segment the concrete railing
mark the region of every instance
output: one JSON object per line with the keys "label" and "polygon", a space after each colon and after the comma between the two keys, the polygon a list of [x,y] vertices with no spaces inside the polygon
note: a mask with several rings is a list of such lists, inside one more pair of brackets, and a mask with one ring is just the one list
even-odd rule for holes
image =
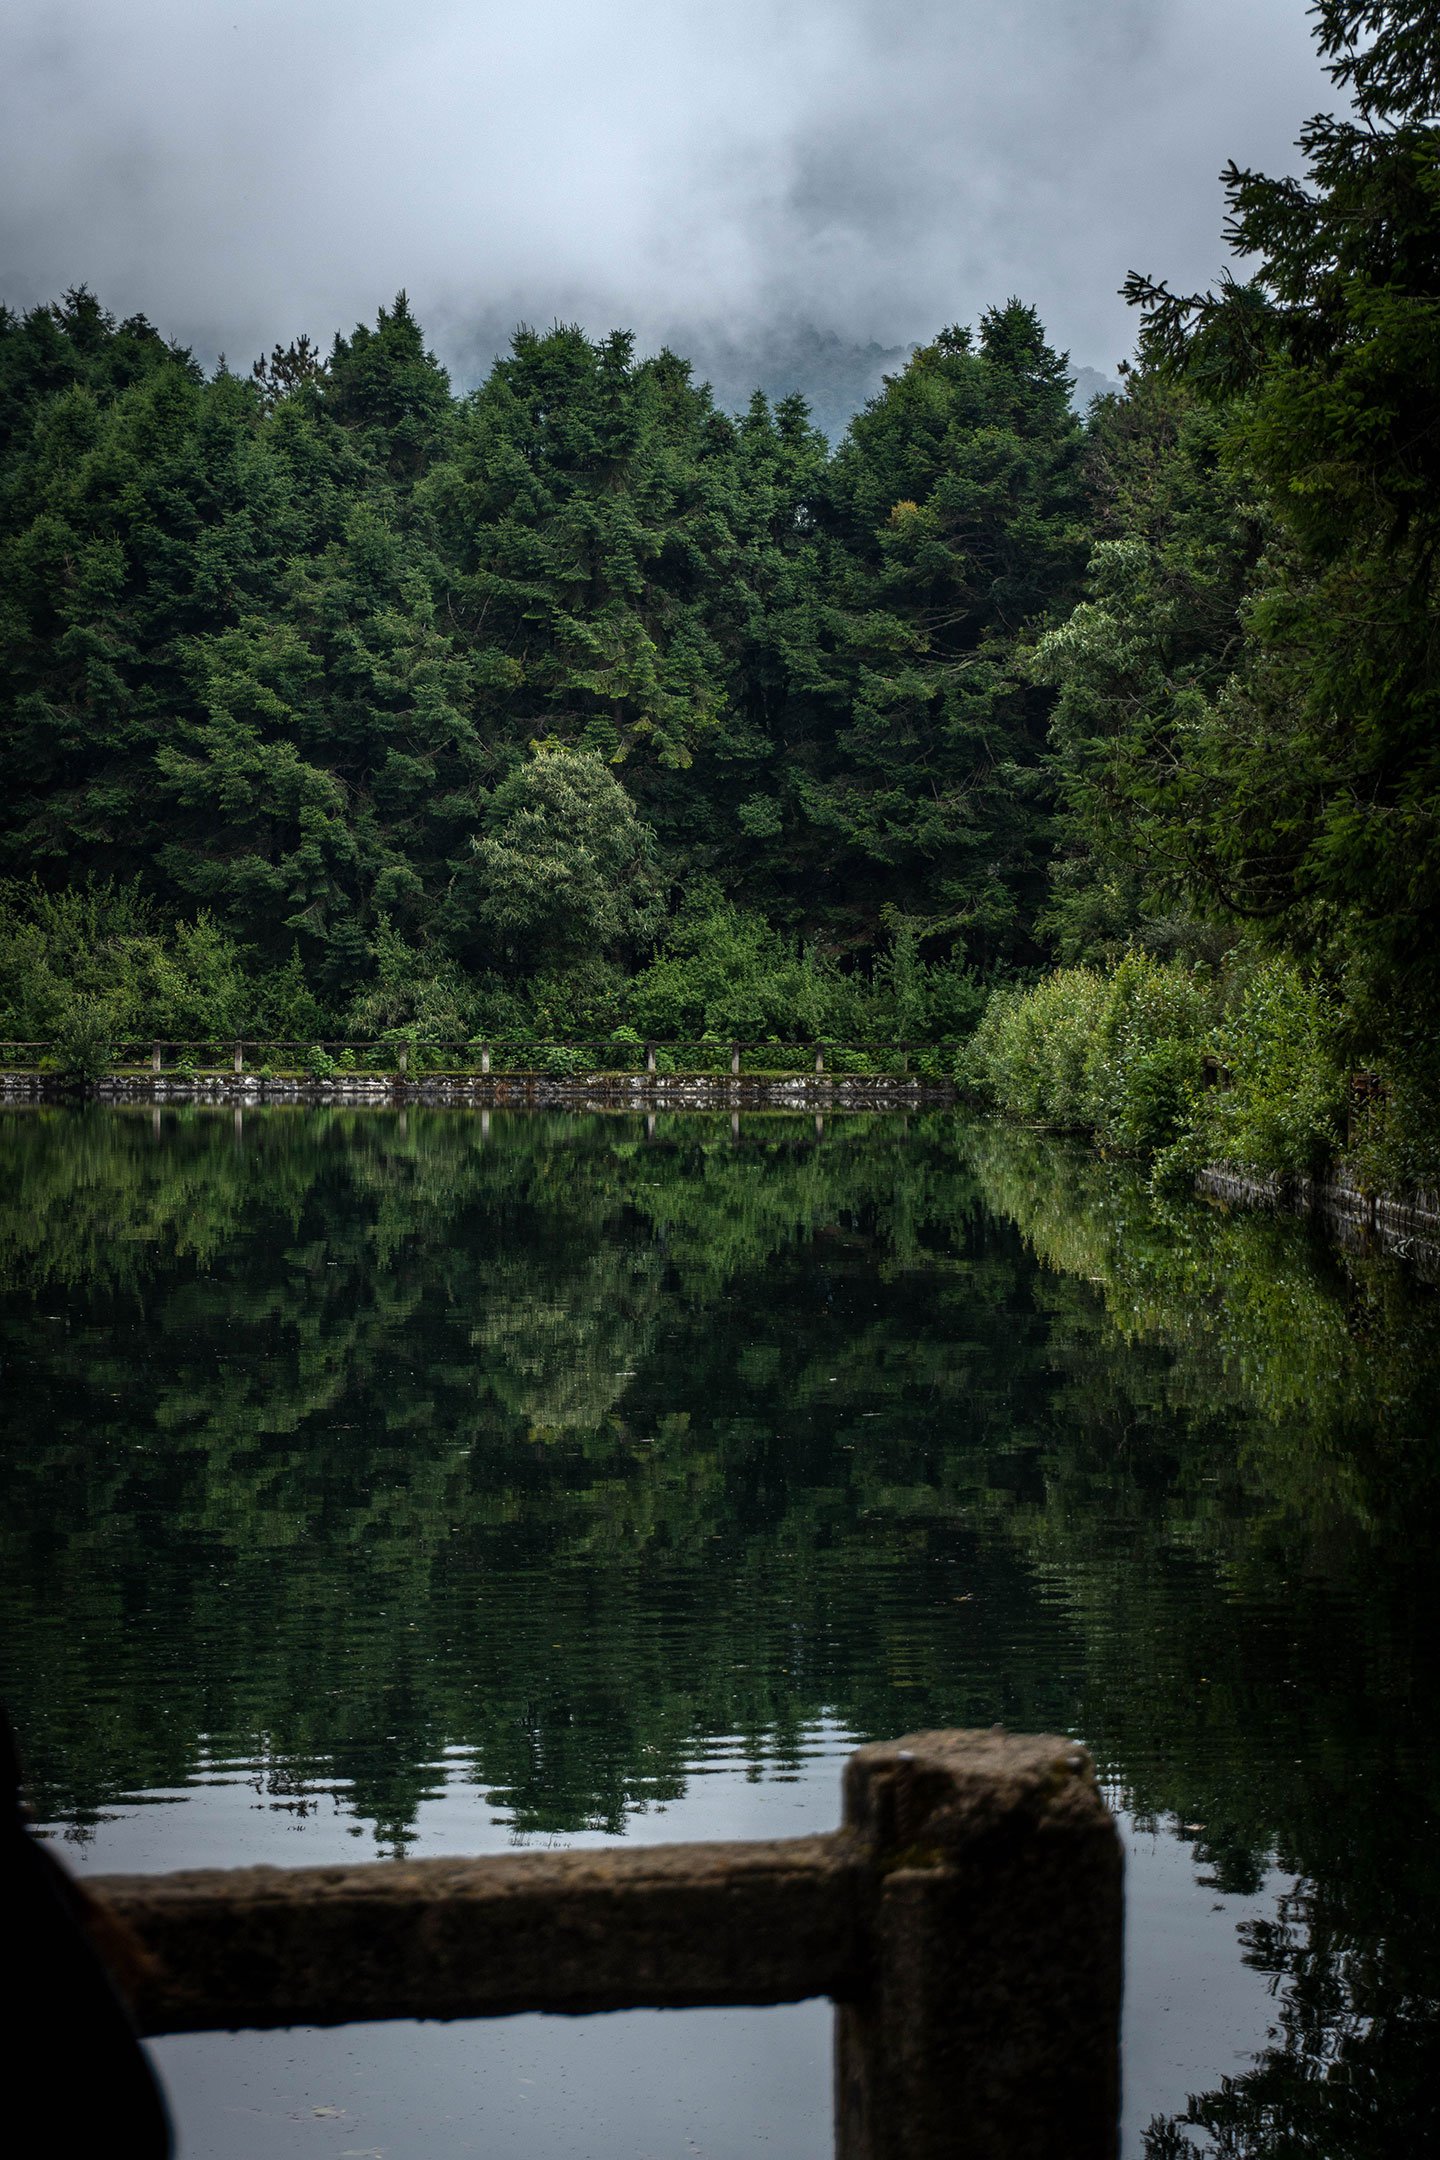
{"label": "concrete railing", "polygon": [[1121,1847],[1084,1750],[1062,1740],[995,1733],[927,1732],[860,1749],[845,1766],[843,1824],[836,1834],[769,1842],[626,1848],[296,1869],[259,1868],[93,1879],[90,1886],[137,1940],[142,1966],[133,2006],[144,2033],[407,2018],[472,2018],[532,2011],[583,2013],[646,2006],[773,2004],[827,1995],[837,2003],[836,2149],[842,2160],[1112,2160],[1117,2145],[1122,1928]]}

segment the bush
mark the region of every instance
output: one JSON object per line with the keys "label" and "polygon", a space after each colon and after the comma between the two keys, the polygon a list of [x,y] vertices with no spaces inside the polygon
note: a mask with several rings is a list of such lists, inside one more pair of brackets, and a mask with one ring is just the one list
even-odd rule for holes
{"label": "bush", "polygon": [[754,1042],[769,1036],[819,1035],[845,1031],[831,1026],[831,1013],[841,986],[840,973],[824,960],[790,945],[759,916],[718,900],[682,914],[669,928],[661,954],[629,984],[627,999],[632,1024],[649,1040],[695,1042],[705,1038]]}
{"label": "bush", "polygon": [[893,909],[886,912],[891,944],[877,965],[874,992],[864,1026],[854,1032],[913,1045],[940,1039],[962,1039],[972,1034],[986,1007],[986,994],[973,968],[962,958],[950,957],[927,962],[920,958],[921,924]]}
{"label": "bush", "polygon": [[112,1026],[114,1014],[98,1000],[76,998],[62,1015],[54,1037],[55,1062],[59,1071],[66,1079],[83,1086],[91,1085],[109,1070],[113,1062]]}
{"label": "bush", "polygon": [[644,1044],[637,1031],[627,1026],[621,1026],[613,1031],[610,1036],[606,1062],[612,1070],[626,1072],[636,1071],[644,1065]]}
{"label": "bush", "polygon": [[1265,961],[1247,976],[1215,1034],[1215,1048],[1226,1084],[1210,1090],[1197,1110],[1197,1133],[1207,1160],[1286,1175],[1315,1175],[1322,1172],[1339,1147],[1344,1129],[1346,1074],[1340,1055],[1338,1014],[1323,992],[1286,958]]}
{"label": "bush", "polygon": [[1376,1073],[1382,1091],[1357,1106],[1345,1156],[1345,1172],[1361,1190],[1425,1194],[1433,1206],[1440,1191],[1440,1051],[1430,1043],[1414,1045],[1403,1060],[1379,1060]]}
{"label": "bush", "polygon": [[242,954],[232,939],[203,912],[190,922],[165,922],[136,886],[99,881],[51,893],[36,882],[0,881],[0,1036],[70,1043],[72,1056],[100,1013],[111,1041],[144,1037],[231,1037],[243,1031],[246,993]]}
{"label": "bush", "polygon": [[530,1059],[531,1069],[544,1076],[565,1079],[591,1070],[591,1061],[584,1052],[569,1045],[552,1043],[538,1046]]}
{"label": "bush", "polygon": [[1095,1123],[1089,1063],[1106,1005],[1107,987],[1103,977],[1088,968],[1062,970],[1030,988],[1011,987],[994,992],[973,1038],[957,1058],[956,1079],[1013,1115],[1063,1128],[1087,1129]]}
{"label": "bush", "polygon": [[973,1040],[958,1060],[957,1077],[1009,1113],[1059,1128],[1091,1131],[1109,1147],[1152,1154],[1178,1138],[1201,1091],[1204,1056],[1211,1029],[1212,995],[1206,983],[1184,967],[1132,952],[1108,978],[1089,968],[1064,969],[1029,988],[1013,988],[994,994]]}
{"label": "bush", "polygon": [[826,1073],[838,1076],[851,1075],[864,1076],[888,1069],[892,1065],[898,1065],[898,1059],[881,1057],[879,1064],[871,1053],[842,1046],[832,1047],[827,1044],[823,1046]]}
{"label": "bush", "polygon": [[[1235,979],[1223,1000],[1206,973],[1132,951],[1108,977],[1086,968],[1062,970],[1031,987],[997,991],[957,1068],[957,1077],[1003,1111],[1052,1126],[1090,1131],[1105,1146],[1156,1158],[1162,1175],[1192,1174],[1206,1162],[1226,1163],[1264,1173],[1315,1174],[1335,1152],[1343,1130],[1345,1087],[1337,1013],[1322,991],[1287,960],[1267,960]],[[1217,1066],[1223,1085],[1206,1087],[1206,1058]]]}
{"label": "bush", "polygon": [[923,1036],[946,1041],[965,1038],[972,1035],[986,1008],[987,992],[974,968],[966,962],[951,958],[930,963],[925,970],[925,1021]]}
{"label": "bush", "polygon": [[432,949],[412,946],[382,910],[368,949],[374,970],[372,980],[351,999],[343,1018],[344,1032],[401,1042],[424,1035],[439,1040],[462,1040],[474,1032],[477,1017],[475,989],[454,963]]}
{"label": "bush", "polygon": [[293,1042],[327,1032],[333,1024],[309,983],[297,941],[285,963],[262,972],[254,980],[249,1003],[256,1033],[281,1042]]}
{"label": "bush", "polygon": [[1213,1033],[1217,1005],[1208,981],[1178,962],[1162,963],[1141,952],[1130,952],[1111,975],[1085,1070],[1092,1126],[1104,1144],[1128,1152],[1152,1154],[1174,1143],[1188,1126],[1203,1089],[1204,1061]]}

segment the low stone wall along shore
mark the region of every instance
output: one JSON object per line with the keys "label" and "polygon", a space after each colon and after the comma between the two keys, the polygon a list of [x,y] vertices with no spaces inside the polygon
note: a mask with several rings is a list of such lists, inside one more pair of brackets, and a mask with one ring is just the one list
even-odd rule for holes
{"label": "low stone wall along shore", "polygon": [[1363,1192],[1347,1185],[1304,1178],[1285,1178],[1226,1167],[1209,1167],[1198,1174],[1195,1187],[1199,1196],[1226,1206],[1255,1207],[1315,1218],[1335,1242],[1349,1248],[1366,1247],[1433,1264],[1440,1263],[1440,1195],[1414,1194],[1404,1198]]}
{"label": "low stone wall along shore", "polygon": [[[149,1073],[108,1076],[87,1091],[90,1099],[112,1105],[261,1107],[266,1106],[370,1107],[443,1106],[495,1109],[571,1108],[607,1112],[786,1110],[823,1114],[836,1111],[902,1112],[957,1103],[959,1091],[947,1081],[892,1075],[793,1074],[764,1076],[624,1074],[593,1073],[572,1076],[439,1074],[423,1077],[340,1074],[325,1079],[297,1076],[263,1079],[250,1073],[202,1075],[193,1080]],[[1217,1165],[1197,1174],[1196,1195],[1226,1207],[1261,1208],[1313,1218],[1342,1246],[1387,1252],[1440,1269],[1440,1195],[1420,1194],[1404,1198],[1364,1193],[1342,1184],[1271,1176]],[[0,1106],[74,1099],[55,1076],[32,1071],[0,1073]]]}
{"label": "low stone wall along shore", "polygon": [[[909,1110],[956,1101],[956,1089],[948,1082],[899,1076],[807,1074],[765,1076],[610,1074],[596,1072],[561,1078],[537,1075],[434,1075],[409,1079],[392,1075],[339,1074],[325,1079],[295,1076],[262,1080],[254,1075],[204,1075],[192,1080],[152,1074],[107,1076],[87,1091],[91,1100],[118,1105],[221,1105],[245,1108],[264,1105],[363,1106],[449,1105],[485,1108],[586,1107],[608,1110],[727,1110],[762,1108],[805,1110]],[[53,1077],[34,1073],[0,1074],[0,1103],[60,1100],[64,1091]]]}

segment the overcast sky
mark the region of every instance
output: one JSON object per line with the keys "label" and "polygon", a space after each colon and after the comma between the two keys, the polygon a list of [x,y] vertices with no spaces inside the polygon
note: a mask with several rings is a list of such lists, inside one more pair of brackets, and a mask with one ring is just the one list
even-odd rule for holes
{"label": "overcast sky", "polygon": [[87,282],[115,312],[145,311],[167,334],[239,366],[303,329],[325,342],[405,286],[441,355],[455,358],[518,319],[635,327],[645,339],[692,324],[732,333],[794,320],[893,347],[1014,293],[1032,301],[1077,363],[1112,370],[1134,328],[1115,290],[1131,266],[1187,282],[1209,280],[1222,260],[1218,171],[1226,158],[1292,170],[1298,124],[1336,99],[1314,56],[1302,0],[527,0],[7,0],[0,38],[0,297],[17,307]]}

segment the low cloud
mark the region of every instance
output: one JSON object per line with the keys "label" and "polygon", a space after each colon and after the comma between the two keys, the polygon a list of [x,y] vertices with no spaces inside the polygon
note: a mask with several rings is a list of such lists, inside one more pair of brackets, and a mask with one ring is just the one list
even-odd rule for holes
{"label": "low cloud", "polygon": [[326,341],[405,286],[444,357],[472,378],[517,320],[571,319],[724,350],[801,326],[890,350],[1015,292],[1032,301],[1078,362],[1112,369],[1134,330],[1115,289],[1130,267],[1202,281],[1221,263],[1219,168],[1227,157],[1284,169],[1301,120],[1334,98],[1315,60],[1300,0],[912,0],[904,10],[875,0],[666,0],[542,0],[525,11],[484,0],[175,0],[17,0],[0,94],[0,294],[14,307],[85,281],[117,312],[141,311],[209,359],[223,349],[236,366],[303,329]]}

